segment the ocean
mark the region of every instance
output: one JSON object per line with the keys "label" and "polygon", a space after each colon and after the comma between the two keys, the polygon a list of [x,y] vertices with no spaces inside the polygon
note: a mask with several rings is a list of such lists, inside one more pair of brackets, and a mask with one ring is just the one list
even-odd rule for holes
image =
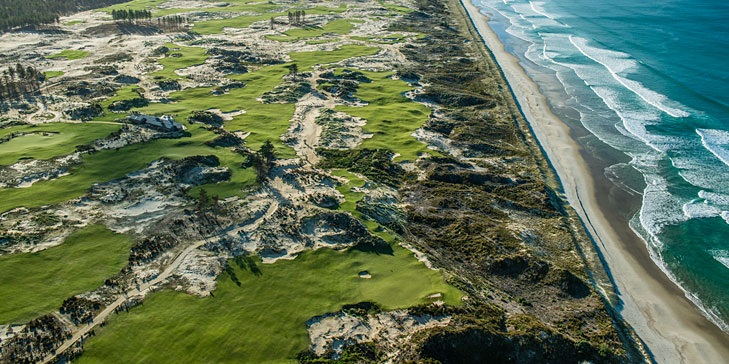
{"label": "ocean", "polygon": [[489,23],[509,52],[514,54],[547,97],[552,108],[567,124],[582,129],[576,139],[595,160],[605,165],[604,174],[613,184],[632,196],[635,203],[627,204],[622,212],[632,228],[645,242],[654,260],[703,312],[725,332],[729,332],[729,183],[729,2],[715,0],[611,1],[591,0],[472,0],[491,19]]}

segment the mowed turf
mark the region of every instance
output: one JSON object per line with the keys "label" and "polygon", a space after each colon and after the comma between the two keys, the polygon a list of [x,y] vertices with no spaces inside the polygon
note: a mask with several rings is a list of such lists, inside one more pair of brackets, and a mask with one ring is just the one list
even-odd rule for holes
{"label": "mowed turf", "polygon": [[91,54],[87,51],[75,50],[65,50],[56,54],[50,55],[45,58],[51,59],[60,58],[64,58],[67,60],[75,60],[83,58]]}
{"label": "mowed turf", "polygon": [[405,81],[391,79],[392,72],[374,72],[362,71],[372,82],[359,84],[355,97],[367,102],[366,106],[359,107],[345,106],[339,105],[334,108],[338,111],[342,111],[348,114],[364,118],[368,121],[362,130],[366,133],[372,133],[373,137],[363,141],[360,147],[376,149],[383,148],[399,154],[395,161],[415,160],[421,152],[430,152],[425,144],[420,142],[411,135],[415,130],[419,128],[427,121],[430,109],[423,105],[412,101],[401,94],[413,89]]}
{"label": "mowed turf", "polygon": [[70,235],[61,245],[35,253],[25,253],[0,256],[0,296],[2,300],[0,307],[0,324],[20,323],[50,312],[60,307],[63,301],[73,295],[85,292],[96,288],[103,284],[104,280],[116,274],[127,262],[131,241],[127,236],[115,234],[102,225],[92,225]]}
{"label": "mowed turf", "polygon": [[[376,302],[386,310],[406,307],[430,301],[426,296],[442,292],[444,301],[453,305],[460,304],[461,292],[445,283],[441,272],[428,269],[408,251],[398,246],[393,246],[393,254],[379,254],[352,249],[342,252],[326,249],[305,252],[294,260],[282,260],[270,265],[253,258],[242,260],[240,265],[230,261],[233,274],[239,282],[239,287],[226,272],[218,278],[218,285],[213,297],[199,298],[179,292],[163,291],[151,295],[141,305],[110,319],[108,325],[96,330],[96,336],[86,342],[85,351],[77,363],[241,363],[270,364],[295,363],[296,354],[307,349],[309,342],[305,323],[310,317],[339,310],[345,304],[367,301]],[[372,279],[362,279],[357,275],[362,271],[367,271],[372,275]]]}
{"label": "mowed turf", "polygon": [[205,48],[195,47],[183,47],[172,43],[169,43],[165,45],[169,50],[165,55],[165,57],[158,60],[158,61],[163,67],[163,69],[153,73],[150,75],[164,77],[171,79],[176,79],[183,77],[175,73],[176,70],[186,68],[192,66],[203,64],[208,57],[205,53],[206,52]]}
{"label": "mowed turf", "polygon": [[102,124],[49,123],[36,126],[30,125],[17,126],[5,129],[0,129],[0,137],[7,136],[12,133],[26,133],[26,135],[18,136],[0,144],[0,165],[10,165],[21,159],[47,159],[72,153],[78,145],[88,144],[97,139],[105,137],[119,129],[120,125]]}
{"label": "mowed turf", "polygon": [[364,21],[359,20],[345,19],[339,19],[331,21],[322,27],[313,26],[294,28],[283,32],[283,35],[272,35],[266,36],[267,39],[280,41],[289,42],[318,37],[326,33],[332,33],[340,35],[348,34],[353,27],[353,23],[359,23]]}

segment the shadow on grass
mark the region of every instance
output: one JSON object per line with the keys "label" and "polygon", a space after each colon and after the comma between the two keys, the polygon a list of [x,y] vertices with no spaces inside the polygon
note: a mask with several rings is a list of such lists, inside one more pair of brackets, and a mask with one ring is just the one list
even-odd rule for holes
{"label": "shadow on grass", "polygon": [[385,243],[358,243],[349,249],[369,253],[373,253],[379,255],[394,255],[394,251],[390,245]]}
{"label": "shadow on grass", "polygon": [[256,276],[262,276],[263,274],[257,264],[257,259],[252,256],[238,256],[234,258],[234,261],[239,268],[243,270],[249,270]]}

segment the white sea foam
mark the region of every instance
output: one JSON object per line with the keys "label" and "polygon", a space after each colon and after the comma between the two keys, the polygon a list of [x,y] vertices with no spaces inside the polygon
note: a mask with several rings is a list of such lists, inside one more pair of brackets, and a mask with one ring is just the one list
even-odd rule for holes
{"label": "white sea foam", "polygon": [[638,96],[647,103],[673,117],[686,117],[690,115],[688,112],[666,105],[667,102],[675,103],[670,100],[664,95],[658,93],[645,87],[639,82],[623,77],[617,74],[633,67],[637,64],[633,59],[626,58],[630,56],[621,52],[612,51],[594,47],[588,45],[588,40],[578,37],[570,35],[569,40],[577,50],[585,56],[605,67],[616,81]]}
{"label": "white sea foam", "polygon": [[552,15],[546,12],[546,11],[543,7],[545,3],[543,2],[539,2],[529,1],[530,6],[533,11],[538,14],[553,20],[557,19]]}
{"label": "white sea foam", "polygon": [[724,164],[729,166],[729,132],[723,130],[707,129],[696,129],[696,131],[700,136],[704,147],[723,162]]}
{"label": "white sea foam", "polygon": [[726,267],[729,268],[729,251],[725,250],[718,249],[714,249],[709,251],[709,252],[715,260],[719,262]]}
{"label": "white sea foam", "polygon": [[688,219],[699,218],[709,218],[721,216],[720,215],[722,211],[718,208],[714,206],[709,204],[708,201],[700,199],[695,199],[688,203],[684,204],[683,209],[684,214]]}

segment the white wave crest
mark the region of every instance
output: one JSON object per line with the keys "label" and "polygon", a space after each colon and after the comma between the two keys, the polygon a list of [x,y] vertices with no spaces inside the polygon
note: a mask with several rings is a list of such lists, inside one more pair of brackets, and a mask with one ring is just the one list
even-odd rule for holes
{"label": "white wave crest", "polygon": [[715,250],[709,250],[709,252],[715,260],[719,262],[725,266],[725,267],[729,268],[729,251],[725,250],[717,249],[713,249]]}
{"label": "white wave crest", "polygon": [[689,113],[680,109],[668,106],[665,102],[672,102],[666,96],[658,93],[645,87],[639,82],[623,77],[617,74],[635,66],[637,62],[626,57],[630,57],[625,53],[607,50],[589,46],[588,40],[570,35],[569,40],[576,49],[585,56],[605,67],[616,81],[638,96],[647,103],[673,117],[686,117],[690,115]]}
{"label": "white wave crest", "polygon": [[729,166],[729,132],[723,130],[707,129],[696,129],[696,131],[700,136],[704,147],[723,162],[724,164]]}

